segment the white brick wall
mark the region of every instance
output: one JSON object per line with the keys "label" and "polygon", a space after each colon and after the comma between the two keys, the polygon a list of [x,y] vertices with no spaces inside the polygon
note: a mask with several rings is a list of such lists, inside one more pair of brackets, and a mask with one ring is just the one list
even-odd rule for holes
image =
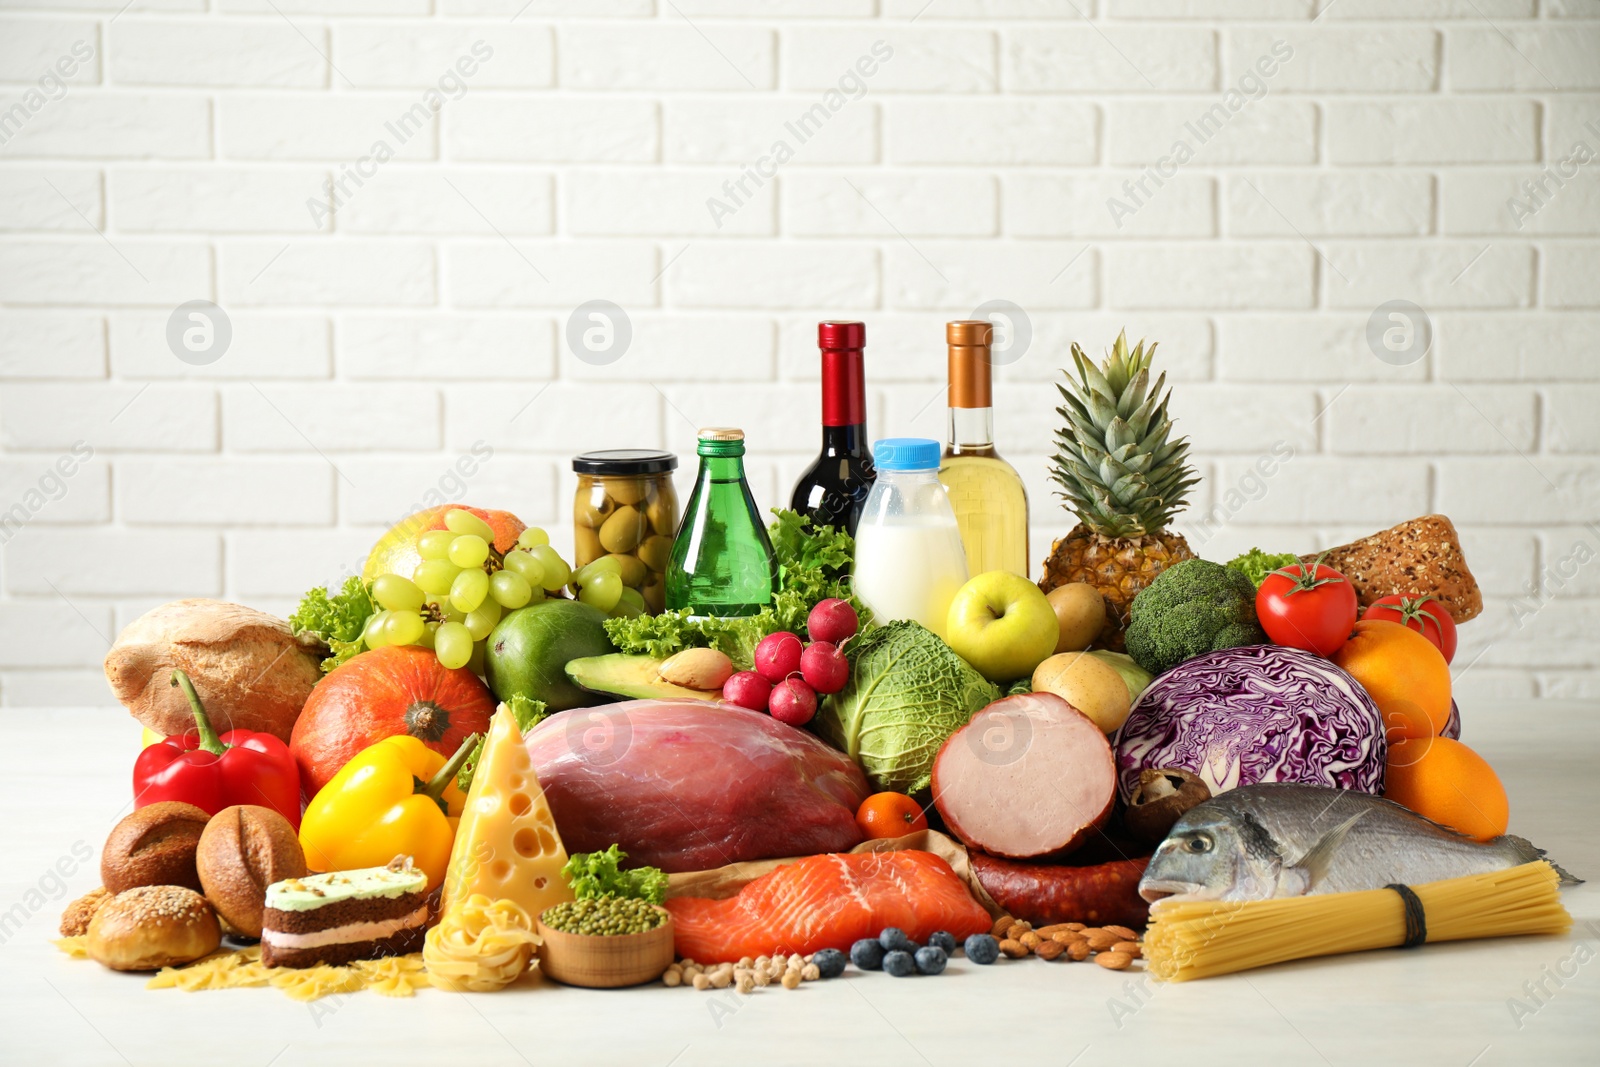
{"label": "white brick wall", "polygon": [[[997,382],[998,436],[1032,491],[1034,557],[1069,527],[1047,476],[1058,374],[1073,339],[1098,353],[1122,328],[1157,341],[1204,479],[1184,528],[1205,555],[1327,545],[1432,509],[1454,516],[1490,605],[1462,634],[1463,698],[1600,696],[1600,4],[1584,0],[532,0],[2,0],[0,31],[0,705],[108,699],[97,664],[118,626],[174,595],[226,595],[282,612],[306,586],[354,570],[374,536],[430,492],[514,510],[569,545],[570,455],[592,447],[665,446],[691,458],[695,423],[743,423],[751,433],[750,481],[763,507],[782,502],[816,439],[816,320],[867,318],[872,434],[942,434],[943,322],[994,298],[1015,301],[1031,316],[1033,346]],[[1432,318],[1433,349],[1404,367],[1379,361],[1366,344],[1369,315],[1395,298],[1420,303]],[[633,344],[615,364],[586,363],[566,344],[568,315],[590,299],[614,300],[631,316]],[[166,341],[173,308],[194,299],[217,300],[231,320],[232,346],[207,366],[178,360]],[[1294,450],[1264,483],[1251,476],[1259,455]]]}

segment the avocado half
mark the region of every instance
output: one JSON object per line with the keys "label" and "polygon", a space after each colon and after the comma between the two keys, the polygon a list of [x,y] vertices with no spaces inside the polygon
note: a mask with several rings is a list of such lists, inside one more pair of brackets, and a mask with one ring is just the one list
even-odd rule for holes
{"label": "avocado half", "polygon": [[566,662],[565,671],[569,679],[582,689],[593,693],[625,699],[690,699],[712,702],[720,700],[720,692],[687,688],[664,681],[659,676],[659,668],[664,661],[647,655],[615,653],[574,659]]}

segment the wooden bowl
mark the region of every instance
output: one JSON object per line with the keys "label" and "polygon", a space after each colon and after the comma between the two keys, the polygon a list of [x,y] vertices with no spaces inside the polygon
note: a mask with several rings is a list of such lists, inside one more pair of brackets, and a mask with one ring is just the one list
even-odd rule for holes
{"label": "wooden bowl", "polygon": [[569,933],[547,927],[541,915],[536,929],[543,942],[539,951],[541,972],[559,983],[589,988],[616,988],[636,985],[655,980],[663,974],[674,959],[674,925],[670,913],[658,907],[665,919],[662,925],[642,933],[615,935],[586,935]]}

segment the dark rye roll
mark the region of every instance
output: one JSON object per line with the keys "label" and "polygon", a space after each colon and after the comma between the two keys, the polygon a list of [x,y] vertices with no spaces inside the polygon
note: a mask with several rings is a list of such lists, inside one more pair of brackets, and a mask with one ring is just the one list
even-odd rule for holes
{"label": "dark rye roll", "polygon": [[411,867],[408,859],[382,867],[314,875],[277,881],[267,888],[261,936],[262,962],[269,967],[305,968],[325,964],[335,965],[420,951],[429,915],[426,873]]}

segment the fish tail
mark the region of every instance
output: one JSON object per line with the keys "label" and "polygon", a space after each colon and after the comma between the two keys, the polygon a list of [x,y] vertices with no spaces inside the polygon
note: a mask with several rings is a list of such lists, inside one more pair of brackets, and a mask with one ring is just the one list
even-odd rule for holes
{"label": "fish tail", "polygon": [[1561,885],[1575,885],[1582,884],[1584,880],[1573,875],[1558,864],[1549,860],[1545,851],[1523,837],[1509,834],[1502,836],[1501,840],[1505,841],[1511,848],[1521,862],[1545,861],[1558,873]]}

